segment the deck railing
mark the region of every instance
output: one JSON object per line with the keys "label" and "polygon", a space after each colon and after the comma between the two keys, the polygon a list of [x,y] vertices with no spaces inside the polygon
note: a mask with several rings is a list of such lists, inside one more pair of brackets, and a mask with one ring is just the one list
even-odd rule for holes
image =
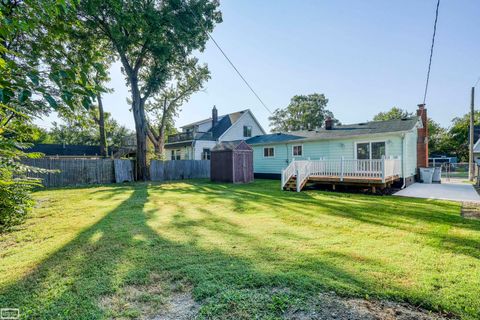
{"label": "deck railing", "polygon": [[282,171],[282,175],[281,188],[283,189],[291,177],[296,176],[297,191],[310,176],[321,177],[330,177],[337,178],[342,181],[347,178],[381,179],[382,183],[388,178],[401,175],[401,160],[397,158],[395,159],[388,159],[384,158],[380,159],[356,160],[347,160],[342,158],[337,160],[310,160],[292,161],[286,169]]}
{"label": "deck railing", "polygon": [[292,161],[283,171],[282,169],[281,180],[281,187],[282,191],[288,181],[290,180],[290,178],[296,175],[296,165],[295,161]]}
{"label": "deck railing", "polygon": [[168,136],[167,141],[167,143],[172,143],[188,141],[196,139],[202,137],[203,140],[207,140],[212,139],[212,132],[194,132],[190,131],[188,132],[183,132],[175,134]]}

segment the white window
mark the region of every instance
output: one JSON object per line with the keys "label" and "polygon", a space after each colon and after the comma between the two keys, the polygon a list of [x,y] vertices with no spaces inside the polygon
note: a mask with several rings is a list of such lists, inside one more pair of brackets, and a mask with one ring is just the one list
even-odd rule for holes
{"label": "white window", "polygon": [[274,157],[275,155],[275,151],[273,147],[265,147],[264,150],[264,157]]}
{"label": "white window", "polygon": [[356,158],[360,160],[365,159],[382,159],[382,157],[386,155],[386,150],[385,143],[386,142],[383,141],[379,142],[367,142],[357,143],[356,146]]}
{"label": "white window", "polygon": [[243,129],[243,136],[246,137],[251,137],[252,135],[252,126],[244,126]]}
{"label": "white window", "polygon": [[171,160],[181,160],[181,150],[179,149],[175,150],[171,150]]}
{"label": "white window", "polygon": [[210,160],[211,154],[211,152],[209,148],[203,148],[202,156],[202,160]]}
{"label": "white window", "polygon": [[294,156],[303,156],[303,149],[302,145],[294,145],[292,148],[293,157]]}

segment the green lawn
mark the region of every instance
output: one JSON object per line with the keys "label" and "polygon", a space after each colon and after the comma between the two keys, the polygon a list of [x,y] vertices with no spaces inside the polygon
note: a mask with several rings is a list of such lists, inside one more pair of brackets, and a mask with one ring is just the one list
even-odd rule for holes
{"label": "green lawn", "polygon": [[[279,191],[279,181],[260,180],[250,185],[215,184],[205,181],[199,181],[164,184],[135,184],[39,191],[35,193],[37,205],[30,219],[17,231],[0,237],[0,307],[19,307],[24,318],[47,319],[85,319],[135,317],[161,306],[174,290],[191,290],[196,301],[201,304],[200,316],[224,318],[279,317],[292,308],[308,308],[308,299],[321,291],[334,291],[340,295],[403,301],[435,311],[443,311],[469,319],[480,319],[480,221],[466,220],[459,216],[460,206],[456,203],[414,199],[312,191],[297,193]],[[140,292],[133,300],[129,295],[133,288]]]}

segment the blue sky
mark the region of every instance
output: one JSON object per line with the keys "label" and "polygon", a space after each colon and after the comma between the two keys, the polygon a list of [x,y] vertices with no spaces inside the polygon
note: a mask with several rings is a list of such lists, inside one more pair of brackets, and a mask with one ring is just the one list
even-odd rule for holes
{"label": "blue sky", "polygon": [[[435,12],[436,0],[388,1],[382,0],[288,1],[284,0],[256,1],[222,0],[221,7],[224,22],[215,27],[213,36],[255,89],[271,110],[287,106],[291,97],[297,94],[324,93],[329,100],[328,107],[342,123],[352,123],[370,120],[375,114],[395,106],[414,111],[417,104],[422,101]],[[479,29],[480,0],[443,0],[440,5],[439,18],[427,103],[429,116],[446,127],[453,118],[468,112],[470,89],[480,75],[480,52]],[[201,61],[208,64],[212,77],[206,85],[206,92],[197,92],[183,107],[175,125],[180,126],[209,116],[213,105],[217,106],[220,114],[250,108],[267,131],[269,114],[252,94],[213,44],[209,42],[205,51],[197,55]],[[118,63],[112,67],[110,85],[115,91],[104,98],[105,108],[122,124],[134,129],[133,116],[125,99],[130,95]],[[46,127],[56,117],[51,117],[39,122]]]}

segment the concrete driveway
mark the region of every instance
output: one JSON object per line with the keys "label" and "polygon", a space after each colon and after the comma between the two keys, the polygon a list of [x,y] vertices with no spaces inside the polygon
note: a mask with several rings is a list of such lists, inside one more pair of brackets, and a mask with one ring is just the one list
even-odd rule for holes
{"label": "concrete driveway", "polygon": [[451,200],[456,201],[480,202],[480,197],[472,185],[463,183],[450,183],[437,184],[431,184],[415,183],[404,189],[397,192],[393,195],[400,196],[431,199]]}

